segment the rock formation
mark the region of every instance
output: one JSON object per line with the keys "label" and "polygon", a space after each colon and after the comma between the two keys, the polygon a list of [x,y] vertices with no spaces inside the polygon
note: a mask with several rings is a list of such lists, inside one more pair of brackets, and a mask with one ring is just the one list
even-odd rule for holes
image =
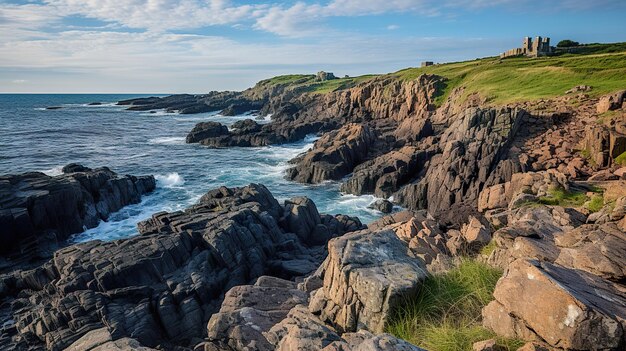
{"label": "rock formation", "polygon": [[0,253],[10,259],[3,263],[3,269],[16,265],[16,261],[50,257],[54,249],[72,234],[79,233],[86,228],[96,227],[102,220],[106,221],[110,214],[129,204],[140,203],[142,195],[155,189],[155,179],[151,176],[121,176],[105,167],[94,169],[75,164],[64,166],[62,175],[52,177],[42,173],[34,172],[12,175],[0,176],[0,238],[2,242]]}
{"label": "rock formation", "polygon": [[[106,327],[113,340],[132,338],[147,347],[193,346],[206,334],[206,324],[212,314],[218,310],[223,294],[234,286],[246,284],[265,273],[288,279],[314,271],[325,256],[324,240],[362,227],[359,221],[345,216],[320,216],[312,202],[307,199],[295,199],[281,206],[262,185],[252,185],[241,188],[221,188],[211,191],[201,198],[198,204],[184,211],[158,214],[139,224],[140,236],[111,242],[92,241],[67,247],[56,252],[52,260],[37,268],[2,276],[0,296],[13,302],[9,316],[1,316],[13,327],[0,338],[0,348],[9,350],[43,346],[51,350],[62,350],[94,331]],[[295,233],[291,228],[311,228]]]}

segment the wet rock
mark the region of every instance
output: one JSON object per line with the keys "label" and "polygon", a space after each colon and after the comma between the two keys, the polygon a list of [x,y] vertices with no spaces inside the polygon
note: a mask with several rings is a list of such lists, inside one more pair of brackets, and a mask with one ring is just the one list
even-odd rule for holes
{"label": "wet rock", "polygon": [[378,333],[382,332],[387,321],[388,315],[392,309],[402,302],[403,297],[416,292],[427,273],[425,263],[420,259],[413,256],[406,242],[400,239],[392,229],[383,229],[376,231],[366,230],[348,234],[330,241],[328,248],[330,253],[320,268],[319,274],[323,281],[323,287],[315,292],[309,305],[309,309],[342,332],[351,332],[363,329]]}
{"label": "wet rock", "polygon": [[205,122],[198,123],[186,137],[186,143],[197,143],[209,138],[217,137],[221,136],[225,136],[229,134],[228,128],[220,123],[211,121]]}
{"label": "wet rock", "polygon": [[383,213],[391,213],[393,209],[393,203],[387,200],[377,200],[368,207],[374,209],[375,209]]}
{"label": "wet rock", "polygon": [[86,228],[96,227],[102,220],[107,220],[111,214],[130,204],[139,203],[142,195],[152,191],[156,183],[153,176],[121,176],[105,167],[93,170],[76,164],[70,164],[63,168],[64,174],[54,177],[35,172],[12,175],[0,176],[0,238],[3,244],[0,250],[2,254],[12,254],[21,246],[14,265],[25,259],[40,257],[49,257],[56,245],[64,241],[69,235],[82,232]]}
{"label": "wet rock", "polygon": [[368,154],[370,147],[375,140],[375,135],[367,126],[356,124],[348,124],[340,129],[323,135],[319,140],[315,142],[313,149],[309,151],[302,157],[296,160],[297,166],[287,171],[287,178],[293,180],[304,183],[320,183],[327,180],[338,180],[351,172],[355,166],[365,160]]}
{"label": "wet rock", "polygon": [[553,347],[567,349],[615,349],[624,343],[624,322],[626,315],[626,295],[615,286],[594,275],[544,262],[521,260],[517,260],[509,266],[503,277],[499,280],[494,293],[495,299],[483,311],[483,324],[500,335],[510,337],[518,337],[527,340],[537,338],[545,341]]}

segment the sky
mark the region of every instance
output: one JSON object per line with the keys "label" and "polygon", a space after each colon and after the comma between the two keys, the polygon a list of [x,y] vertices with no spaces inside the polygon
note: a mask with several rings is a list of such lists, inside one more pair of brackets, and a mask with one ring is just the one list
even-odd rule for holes
{"label": "sky", "polygon": [[305,0],[301,1],[171,0],[0,0],[0,92],[61,93],[204,93],[214,90],[242,90],[262,79],[282,74],[313,73],[322,70],[341,76],[392,72],[408,67],[419,66],[421,61],[451,62],[496,55],[510,48],[519,47],[524,36],[550,36],[553,44],[565,38],[585,43],[626,41],[626,0]]}

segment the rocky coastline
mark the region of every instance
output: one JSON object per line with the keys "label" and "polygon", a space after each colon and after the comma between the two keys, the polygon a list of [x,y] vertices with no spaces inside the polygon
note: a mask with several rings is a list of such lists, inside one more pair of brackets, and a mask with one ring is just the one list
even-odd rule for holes
{"label": "rocky coastline", "polygon": [[[312,200],[301,196],[279,203],[263,184],[209,190],[196,204],[180,212],[161,212],[138,224],[139,236],[109,242],[93,241],[52,249],[48,246],[100,221],[154,189],[154,177],[119,176],[106,168],[92,170],[78,165],[67,165],[62,176],[52,177],[36,173],[0,177],[2,223],[6,256],[34,243],[40,255],[28,265],[16,262],[0,275],[0,350],[173,350],[216,351],[281,350],[370,351],[422,349],[386,332],[395,313],[411,298],[419,294],[428,278],[451,270],[466,258],[503,270],[489,303],[482,308],[479,324],[498,337],[525,341],[520,350],[622,350],[626,345],[626,169],[621,163],[626,151],[626,92],[622,91],[597,98],[580,89],[555,98],[497,106],[474,94],[467,96],[460,87],[441,99],[442,76],[424,74],[410,81],[382,75],[332,92],[312,93],[299,84],[264,81],[245,91],[126,100],[118,104],[142,111],[161,109],[187,114],[219,111],[226,115],[255,111],[272,119],[267,125],[244,119],[230,128],[215,122],[198,123],[185,141],[218,148],[262,146],[292,142],[314,133],[320,137],[311,149],[292,160],[285,177],[293,181],[311,184],[338,180],[344,193],[381,197],[376,207],[389,213],[395,205],[405,208],[364,226],[357,217],[319,213]],[[476,351],[503,350],[495,338],[473,344]],[[599,121],[599,116],[610,116],[610,121]]]}

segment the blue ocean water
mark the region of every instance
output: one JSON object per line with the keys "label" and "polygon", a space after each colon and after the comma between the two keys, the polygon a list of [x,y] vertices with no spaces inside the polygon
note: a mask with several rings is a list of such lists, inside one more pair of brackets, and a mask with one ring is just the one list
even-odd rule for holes
{"label": "blue ocean water", "polygon": [[[213,149],[195,144],[185,144],[185,137],[197,122],[214,120],[229,125],[238,120],[256,116],[241,116],[227,117],[214,113],[191,115],[172,114],[160,111],[156,113],[127,111],[113,103],[119,100],[138,97],[142,95],[78,95],[0,94],[0,175],[31,171],[40,171],[51,175],[59,174],[62,166],[74,162],[90,167],[107,166],[118,173],[138,175],[153,174],[157,179],[157,190],[139,204],[128,206],[97,227],[75,236],[72,240],[83,241],[95,239],[110,240],[136,235],[136,223],[151,216],[154,212],[180,210],[194,203],[208,190],[221,186],[242,186],[253,182],[264,184],[280,201],[295,196],[307,196],[314,200],[320,212],[335,214],[357,215],[366,224],[382,214],[366,207],[376,199],[372,196],[342,195],[338,189],[340,184],[332,182],[314,186],[295,183],[284,179],[284,173],[288,166],[287,161],[310,148],[315,138],[311,136],[300,142],[286,145],[251,148]],[[101,106],[87,106],[92,102],[102,102]],[[62,107],[55,110],[46,110],[50,106]]]}

